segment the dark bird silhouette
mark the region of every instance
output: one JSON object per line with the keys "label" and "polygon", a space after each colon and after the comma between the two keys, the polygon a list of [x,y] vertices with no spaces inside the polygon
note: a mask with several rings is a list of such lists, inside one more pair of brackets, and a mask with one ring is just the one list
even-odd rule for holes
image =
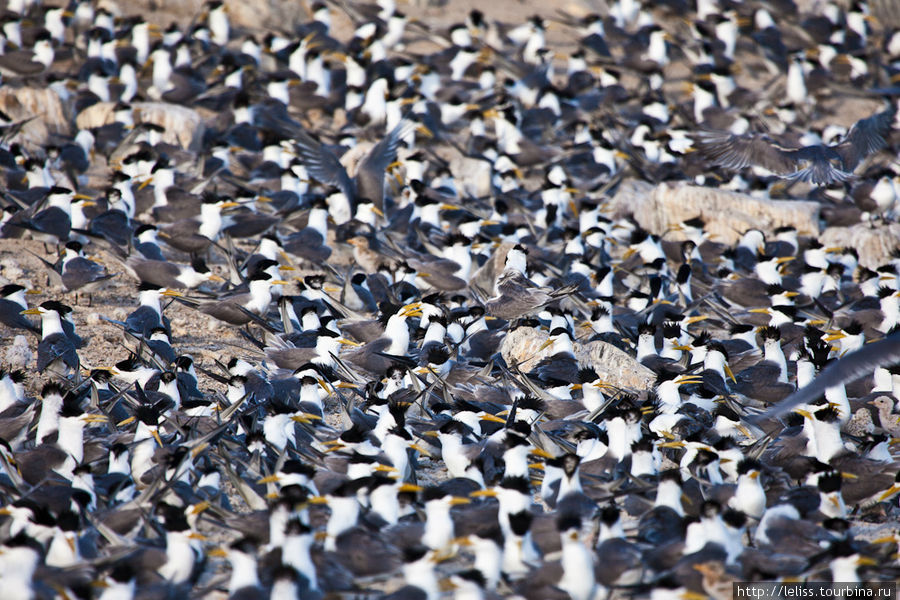
{"label": "dark bird silhouette", "polygon": [[718,165],[731,170],[737,170],[752,166],[763,167],[786,179],[803,181],[816,185],[825,185],[850,179],[853,175],[853,171],[865,157],[885,147],[887,135],[891,131],[897,107],[893,107],[857,122],[839,143],[832,145],[815,145],[797,148],[786,148],[766,134],[750,133],[739,135],[715,131],[700,132],[698,145],[701,152]]}
{"label": "dark bird silhouette", "polygon": [[388,166],[396,160],[397,152],[402,139],[416,124],[411,121],[404,119],[379,142],[375,145],[359,163],[355,177],[351,178],[335,153],[311,136],[304,128],[285,113],[283,106],[256,106],[254,112],[254,121],[261,128],[270,130],[290,138],[295,142],[295,147],[310,175],[321,182],[335,186],[343,192],[354,208],[357,201],[364,199],[370,199],[379,210],[383,210],[384,196],[384,175]]}

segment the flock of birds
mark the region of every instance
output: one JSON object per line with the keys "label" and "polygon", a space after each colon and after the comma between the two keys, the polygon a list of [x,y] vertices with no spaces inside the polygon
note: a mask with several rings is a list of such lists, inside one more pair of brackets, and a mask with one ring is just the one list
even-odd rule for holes
{"label": "flock of birds", "polygon": [[[801,193],[883,223],[896,219],[900,182],[892,135],[900,64],[899,12],[891,2],[821,2],[811,14],[789,1],[610,2],[604,15],[533,17],[508,27],[474,10],[445,31],[407,17],[391,2],[312,4],[310,21],[260,38],[230,25],[226,3],[211,0],[194,23],[157,28],[141,16],[117,16],[90,0],[55,8],[33,0],[9,0],[0,19],[0,70],[5,88],[47,88],[57,93],[73,128],[37,147],[26,134],[36,118],[0,114],[1,238],[25,238],[54,283],[39,302],[17,280],[0,287],[0,316],[7,343],[37,361],[0,370],[0,595],[4,598],[185,598],[227,592],[229,598],[600,599],[636,596],[658,600],[731,599],[733,581],[895,581],[900,575],[897,441],[900,437],[900,253],[874,269],[861,265],[855,248],[830,248],[788,226],[775,231],[747,230],[733,246],[712,239],[700,214],[668,232],[650,232],[606,209],[622,178],[689,181],[763,196]],[[128,316],[96,326],[119,331],[126,353],[96,365],[84,359],[95,340],[75,328],[97,294],[118,294]],[[138,118],[142,101],[193,108],[207,119],[187,148],[173,142],[181,132]],[[578,351],[589,342],[611,346],[654,383],[629,390]],[[884,105],[848,129],[811,126],[826,119],[820,99],[879,98]],[[180,337],[205,335],[209,317],[224,331],[216,360],[190,355]],[[524,332],[540,346],[533,361],[507,363],[504,339]],[[79,130],[74,117],[101,102],[108,106],[108,123]],[[565,31],[567,55],[547,44],[550,26]],[[339,10],[356,26],[344,39],[330,23]],[[171,327],[172,302],[189,324]],[[4,274],[18,260],[6,252]]]}

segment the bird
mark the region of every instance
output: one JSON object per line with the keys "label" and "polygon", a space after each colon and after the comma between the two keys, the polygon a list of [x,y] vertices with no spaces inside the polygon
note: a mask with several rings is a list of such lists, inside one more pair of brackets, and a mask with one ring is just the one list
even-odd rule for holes
{"label": "bird", "polygon": [[236,294],[209,301],[199,303],[183,297],[180,293],[167,291],[167,295],[174,297],[179,301],[221,321],[234,325],[244,325],[252,321],[252,314],[262,315],[267,312],[272,299],[271,286],[276,285],[288,285],[287,281],[273,279],[268,273],[258,272],[248,278],[249,292]]}
{"label": "bird", "polygon": [[77,371],[80,365],[80,361],[75,344],[64,331],[63,324],[63,314],[70,311],[70,308],[55,300],[47,300],[37,307],[21,311],[26,315],[37,315],[41,317],[41,339],[38,345],[37,368],[39,372],[47,371],[58,376],[66,376],[72,371]]}
{"label": "bird", "polygon": [[357,166],[356,174],[352,179],[335,154],[306,132],[301,125],[277,109],[264,106],[259,106],[253,112],[256,124],[292,140],[309,174],[324,183],[337,187],[351,206],[351,215],[355,210],[355,205],[364,199],[372,201],[377,209],[384,211],[384,175],[387,168],[396,158],[398,148],[405,137],[418,126],[412,121],[402,120],[379,142],[373,146]]}
{"label": "bird", "polygon": [[497,277],[495,284],[495,295],[485,302],[485,308],[488,313],[498,318],[510,320],[528,316],[547,305],[572,293],[577,286],[570,285],[555,289],[537,286],[525,276],[525,260],[526,250],[524,246],[518,245],[509,250],[506,260],[506,265],[501,273]]}
{"label": "bird", "polygon": [[43,28],[34,38],[32,49],[28,50],[23,49],[5,53],[0,60],[0,73],[4,73],[8,77],[33,77],[44,73],[52,64],[55,58],[55,54],[50,32]]}
{"label": "bird", "polygon": [[140,282],[150,284],[169,289],[192,289],[208,282],[225,282],[220,276],[211,271],[203,259],[195,258],[189,266],[164,260],[147,259],[142,257],[132,256],[122,263],[123,267]]}
{"label": "bird", "polygon": [[241,206],[238,203],[210,192],[205,192],[202,197],[199,219],[185,219],[176,221],[160,228],[159,233],[165,243],[177,249],[190,254],[201,254],[214,242],[218,239],[224,223],[222,212],[227,209]]}
{"label": "bird", "polygon": [[879,367],[893,364],[900,360],[900,333],[894,333],[866,345],[838,359],[827,366],[807,385],[802,387],[774,406],[754,417],[755,421],[759,422],[786,414],[801,405],[810,403],[824,394],[826,389],[849,383]]}
{"label": "bird", "polygon": [[64,291],[83,291],[89,293],[89,307],[91,303],[90,292],[94,291],[116,275],[108,273],[104,265],[84,256],[82,244],[76,241],[68,241],[61,250],[59,261],[54,264],[39,257],[36,257],[48,267],[60,282]]}
{"label": "bird", "polygon": [[[4,598],[209,596],[286,599],[343,597],[594,600],[622,594],[654,600],[724,599],[734,581],[895,581],[900,464],[892,438],[898,433],[900,252],[894,250],[897,135],[893,131],[900,38],[886,2],[660,3],[615,0],[602,15],[574,16],[550,6],[518,23],[506,5],[457,13],[386,0],[334,4],[315,1],[298,20],[261,2],[249,8],[211,0],[194,20],[160,2],[154,19],[80,0],[63,7],[33,0],[7,0],[0,22],[0,575]],[[61,275],[39,290],[44,266]],[[96,282],[89,303],[77,299]]]}
{"label": "bird", "polygon": [[40,335],[40,328],[35,326],[32,322],[22,315],[22,312],[29,309],[25,298],[29,290],[22,286],[17,284],[9,283],[0,288],[0,321],[8,327],[27,330],[35,334]]}
{"label": "bird", "polygon": [[786,179],[807,182],[820,187],[851,179],[855,168],[869,155],[883,148],[887,143],[886,139],[892,129],[896,113],[896,105],[885,110],[856,122],[840,142],[832,145],[821,144],[796,148],[782,146],[766,134],[749,133],[739,134],[716,132],[700,132],[699,148],[713,163],[731,170],[739,170],[749,166],[758,166]]}

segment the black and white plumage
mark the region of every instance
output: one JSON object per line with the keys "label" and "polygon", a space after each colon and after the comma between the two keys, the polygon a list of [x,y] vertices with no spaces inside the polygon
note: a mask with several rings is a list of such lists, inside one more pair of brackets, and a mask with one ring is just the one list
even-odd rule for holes
{"label": "black and white plumage", "polygon": [[784,414],[801,405],[813,402],[824,394],[826,389],[850,383],[861,377],[872,373],[875,369],[900,362],[900,333],[894,333],[884,338],[866,345],[831,363],[809,384],[801,388],[767,411],[756,417],[757,420],[776,417]]}
{"label": "black and white plumage", "polygon": [[65,291],[76,291],[81,290],[90,291],[115,275],[107,272],[105,266],[82,255],[82,245],[77,242],[68,242],[62,252],[57,265],[50,265],[54,270],[58,270]]}
{"label": "black and white plumage", "polygon": [[384,175],[387,168],[396,158],[398,149],[404,137],[416,127],[415,123],[405,119],[400,121],[382,140],[375,144],[362,160],[358,163],[355,175],[352,179],[336,154],[313,137],[298,123],[276,108],[266,106],[257,108],[254,114],[255,121],[262,128],[271,130],[290,138],[294,141],[296,149],[310,175],[323,183],[335,186],[344,194],[354,207],[356,202],[362,199],[370,199],[379,210],[383,210],[384,196]]}
{"label": "black and white plumage", "polygon": [[0,288],[0,322],[9,327],[16,329],[25,329],[40,335],[40,328],[35,326],[31,321],[21,314],[23,310],[27,310],[27,305],[25,301],[25,295],[27,292],[23,286],[15,284],[7,284]]}
{"label": "black and white plumage", "polygon": [[[60,58],[45,82],[5,81],[0,126],[0,238],[0,297],[0,597],[96,596],[104,600],[213,594],[286,600],[372,594],[394,599],[595,599],[618,589],[641,600],[692,600],[692,591],[724,599],[732,576],[746,580],[805,579],[895,581],[897,535],[880,547],[857,524],[900,521],[897,449],[900,370],[890,336],[900,322],[900,252],[873,255],[864,240],[825,228],[855,217],[839,192],[795,187],[823,204],[821,229],[791,218],[749,219],[704,204],[677,215],[650,207],[640,185],[739,189],[743,203],[784,181],[839,181],[855,170],[852,195],[878,204],[878,217],[856,230],[892,242],[900,195],[897,141],[886,113],[861,121],[841,142],[825,122],[871,115],[871,100],[847,101],[848,86],[886,97],[900,53],[900,34],[867,22],[874,2],[830,2],[818,16],[802,3],[758,3],[748,9],[710,0],[659,11],[651,2],[612,1],[603,17],[569,18],[568,74],[552,73],[559,39],[538,16],[519,27],[474,10],[446,36],[414,19],[435,12],[416,5],[342,3],[354,23],[330,23],[331,4],[312,2],[313,21],[259,39],[268,16],[228,33],[224,1],[208,1],[206,16],[156,31],[140,17],[114,17],[93,1],[73,2],[73,29],[61,10],[35,0],[7,0],[0,50],[29,49],[42,19]],[[44,243],[61,276],[60,297],[103,273],[87,256],[102,252],[122,264],[96,309],[50,304],[37,341],[8,330],[29,326],[25,291],[43,276],[32,255]],[[742,133],[760,111],[784,136],[777,147],[761,136],[721,136],[730,146],[753,150],[747,165],[774,155],[776,176],[709,177],[718,160],[690,150],[700,126]],[[79,115],[80,147],[47,148],[43,120],[52,139],[69,140],[74,124],[34,107],[43,91],[58,95],[66,116]],[[750,421],[798,389],[814,399],[778,420]],[[789,78],[787,101],[766,93],[767,70],[754,68],[762,57]],[[672,82],[681,72],[696,81],[687,100]],[[439,135],[419,137],[410,156],[414,121]],[[99,98],[100,120],[85,119]],[[282,290],[282,271],[297,278]],[[830,385],[863,372],[854,384]]]}
{"label": "black and white plumage", "polygon": [[786,148],[766,134],[750,133],[739,135],[723,132],[706,131],[699,133],[699,150],[716,164],[727,169],[738,170],[751,166],[762,167],[786,179],[797,180],[817,185],[827,185],[848,180],[853,177],[853,171],[865,157],[885,147],[887,138],[892,128],[897,108],[893,107],[857,122],[839,143],[832,145],[815,145],[796,148]]}
{"label": "black and white plumage", "polygon": [[148,259],[137,256],[132,256],[122,265],[142,283],[153,284],[163,288],[195,288],[206,282],[215,281],[222,282],[222,278],[212,272],[202,259],[195,259],[191,265],[186,265],[164,261]]}
{"label": "black and white plumage", "polygon": [[287,285],[287,281],[273,279],[268,273],[258,272],[249,278],[249,292],[236,294],[205,302],[198,302],[180,297],[180,294],[169,293],[181,302],[198,309],[199,311],[232,325],[242,325],[252,321],[252,314],[265,314],[272,299],[271,290],[271,285]]}
{"label": "black and white plumage", "polygon": [[42,322],[42,337],[37,350],[37,368],[39,372],[51,372],[59,376],[66,376],[70,371],[79,369],[80,361],[76,350],[76,346],[63,330],[63,315],[69,308],[56,301],[46,301],[38,307],[26,310],[21,314],[40,315]]}

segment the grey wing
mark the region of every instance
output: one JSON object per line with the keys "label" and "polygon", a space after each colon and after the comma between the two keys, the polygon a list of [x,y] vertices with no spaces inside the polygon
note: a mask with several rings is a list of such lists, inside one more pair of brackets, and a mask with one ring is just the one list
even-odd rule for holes
{"label": "grey wing", "polygon": [[306,228],[302,230],[291,234],[284,239],[284,247],[287,252],[294,254],[301,253],[305,250],[319,248],[325,241],[320,232],[312,228]]}
{"label": "grey wing", "polygon": [[303,130],[297,129],[294,134],[295,147],[301,159],[309,174],[317,180],[323,183],[336,186],[349,198],[353,198],[355,194],[352,181],[337,156]]}
{"label": "grey wing", "polygon": [[242,297],[236,297],[231,299],[201,304],[198,309],[203,313],[231,324],[243,324],[249,322],[250,318],[246,313],[246,309],[242,310],[243,306]]}
{"label": "grey wing", "polygon": [[866,345],[830,364],[808,385],[790,395],[780,403],[755,418],[761,420],[782,415],[799,405],[812,402],[824,394],[826,389],[850,382],[872,372],[879,367],[900,362],[900,333],[895,333],[880,340]]}
{"label": "grey wing", "polygon": [[358,197],[371,199],[379,209],[383,209],[384,174],[389,165],[396,160],[398,149],[403,138],[415,125],[412,121],[403,119],[387,136],[374,146],[360,163],[356,174]]}
{"label": "grey wing", "polygon": [[[841,182],[849,180],[853,177],[852,168],[848,170],[837,169],[830,161],[820,158],[813,158],[808,160],[808,166],[801,169],[785,175],[785,178],[802,181],[816,185],[829,185],[835,182]],[[807,160],[804,158],[799,159],[801,164]]]}
{"label": "grey wing", "polygon": [[486,311],[491,315],[507,320],[528,315],[548,302],[550,298],[546,293],[534,288],[519,288],[516,292],[502,293],[499,297],[488,300],[485,305]]}
{"label": "grey wing", "polygon": [[318,357],[315,348],[273,348],[267,347],[265,350],[266,356],[280,368],[285,369],[294,370]]}
{"label": "grey wing", "polygon": [[865,119],[858,121],[851,129],[843,141],[834,148],[840,154],[846,170],[851,172],[859,163],[866,156],[883,148],[887,144],[886,139],[892,128],[897,108],[893,106],[888,109]]}
{"label": "grey wing", "polygon": [[525,290],[529,290],[537,287],[534,283],[517,271],[513,270],[508,270],[501,273],[497,281],[497,289],[500,294],[510,294],[519,293]]}
{"label": "grey wing", "polygon": [[306,132],[302,125],[288,115],[283,104],[276,102],[254,106],[251,110],[253,123],[258,127],[276,132],[285,137],[289,137],[294,141],[299,154],[310,175],[325,184],[338,186],[349,197],[353,196],[352,182],[336,156]]}
{"label": "grey wing", "polygon": [[163,287],[167,287],[181,274],[181,270],[177,264],[149,259],[135,257],[128,260],[126,264],[134,273],[137,279],[143,282],[151,283]]}
{"label": "grey wing", "polygon": [[26,221],[30,225],[40,232],[51,234],[64,239],[68,236],[71,228],[71,217],[61,209],[55,206],[51,206],[36,213],[34,217]]}
{"label": "grey wing", "polygon": [[407,263],[416,270],[421,270],[430,273],[439,273],[443,275],[450,276],[460,270],[461,266],[453,260],[440,257],[436,257],[433,255],[426,255],[419,257],[411,257],[407,259]]}
{"label": "grey wing", "polygon": [[259,103],[250,109],[252,122],[254,126],[277,133],[282,136],[292,138],[299,133],[303,133],[303,127],[288,114],[286,107],[283,103],[276,101]]}
{"label": "grey wing", "polygon": [[747,134],[737,135],[726,132],[700,132],[698,147],[704,155],[718,165],[733,170],[738,170],[751,166],[759,166],[781,175],[793,173],[797,168],[790,151],[783,150],[770,136],[762,134]]}
{"label": "grey wing", "polygon": [[87,284],[107,277],[106,269],[100,264],[84,258],[78,257],[70,261],[66,265],[62,275],[63,283],[68,290],[73,290]]}
{"label": "grey wing", "polygon": [[43,372],[54,360],[62,359],[65,364],[74,368],[78,366],[79,360],[75,347],[63,334],[56,334],[42,340],[38,346],[38,354],[37,367],[39,372]]}

